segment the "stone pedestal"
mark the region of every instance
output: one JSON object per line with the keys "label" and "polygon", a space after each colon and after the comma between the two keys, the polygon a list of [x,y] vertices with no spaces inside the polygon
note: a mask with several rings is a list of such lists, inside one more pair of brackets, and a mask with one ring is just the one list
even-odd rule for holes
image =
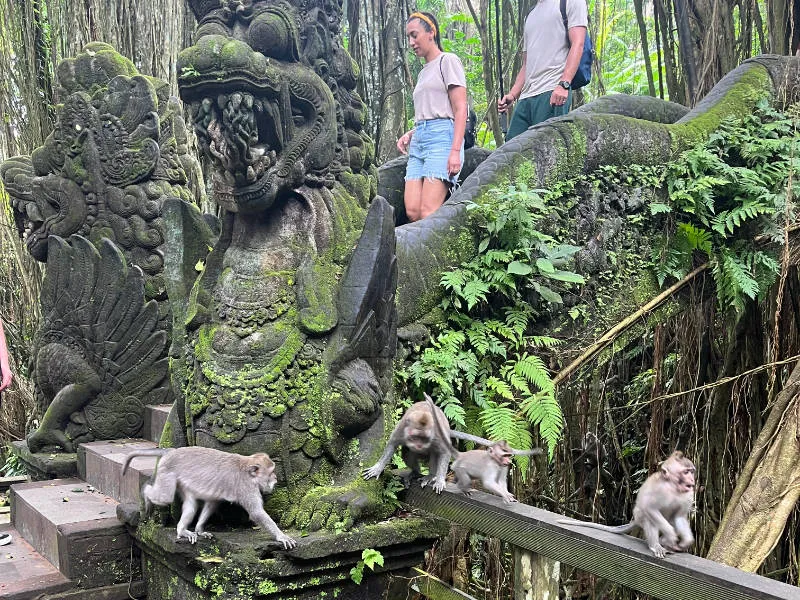
{"label": "stone pedestal", "polygon": [[[426,552],[437,538],[448,532],[448,522],[439,519],[414,516],[394,519],[342,533],[316,532],[302,538],[290,531],[298,540],[298,547],[286,552],[265,533],[256,530],[214,531],[214,539],[198,541],[196,545],[175,542],[175,527],[162,527],[153,520],[144,521],[133,533],[142,551],[144,574],[149,600],[244,599],[306,600],[326,598],[345,600],[369,600],[377,598],[407,598],[411,567],[422,564]],[[372,571],[365,566],[363,581],[359,586],[350,579],[350,570],[360,561],[363,548],[374,548],[384,555],[384,566]]]}
{"label": "stone pedestal", "polygon": [[32,453],[25,441],[13,441],[10,446],[10,451],[24,463],[26,471],[34,481],[60,478],[78,477],[77,458],[77,453],[54,453],[50,452]]}

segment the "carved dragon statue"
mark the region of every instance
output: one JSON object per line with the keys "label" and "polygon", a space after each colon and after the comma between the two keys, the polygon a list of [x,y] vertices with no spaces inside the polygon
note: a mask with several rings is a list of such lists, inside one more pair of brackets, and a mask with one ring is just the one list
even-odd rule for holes
{"label": "carved dragon statue", "polygon": [[334,0],[252,1],[246,0],[191,0],[198,23],[194,45],[181,52],[178,63],[181,96],[189,106],[202,149],[213,163],[214,197],[223,210],[222,233],[192,289],[183,330],[174,330],[174,339],[185,339],[185,360],[173,362],[178,401],[170,423],[171,443],[202,445],[243,453],[266,451],[278,464],[279,488],[269,501],[288,526],[317,528],[352,525],[357,520],[382,514],[378,485],[360,478],[361,459],[382,442],[386,416],[382,408],[390,390],[392,361],[396,342],[394,220],[391,207],[380,197],[367,206],[376,189],[373,142],[362,129],[364,105],[355,91],[357,67],[337,37],[342,3]]}
{"label": "carved dragon statue", "polygon": [[[54,132],[29,156],[12,157],[0,166],[0,176],[11,198],[15,222],[32,256],[48,263],[45,288],[41,299],[44,319],[33,346],[33,375],[38,400],[44,414],[39,428],[28,437],[29,450],[60,449],[72,451],[78,442],[134,436],[142,431],[145,403],[170,402],[171,396],[166,367],[166,342],[170,325],[164,273],[165,225],[161,207],[168,196],[194,203],[198,189],[198,163],[188,152],[187,135],[179,102],[169,95],[167,83],[140,75],[131,62],[103,43],[90,43],[78,57],[61,61],[58,70],[61,98]],[[100,255],[86,247],[87,239],[101,248]]]}

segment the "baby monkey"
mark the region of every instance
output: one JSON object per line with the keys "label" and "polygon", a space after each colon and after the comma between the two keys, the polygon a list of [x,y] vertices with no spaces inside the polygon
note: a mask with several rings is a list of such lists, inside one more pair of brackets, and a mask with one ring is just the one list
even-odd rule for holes
{"label": "baby monkey", "polygon": [[[268,532],[287,549],[295,547],[296,541],[282,532],[263,507],[262,493],[271,493],[277,481],[274,463],[267,454],[259,453],[248,456],[225,452],[210,448],[194,446],[170,449],[136,450],[126,457],[122,472],[124,476],[132,458],[140,456],[160,456],[154,476],[142,489],[145,516],[149,513],[153,504],[163,506],[171,504],[177,490],[183,499],[181,516],[177,525],[177,540],[184,538],[194,545],[198,537],[211,538],[212,534],[205,531],[204,525],[222,500],[235,503],[244,508],[252,520]],[[195,516],[200,499],[204,504],[194,531],[186,529]]]}
{"label": "baby monkey", "polygon": [[[501,497],[506,503],[517,502],[516,498],[508,491],[507,484],[508,472],[514,455],[538,455],[543,453],[542,449],[522,450],[512,449],[505,440],[494,442],[459,432],[451,432],[451,436],[476,442],[488,446],[485,450],[471,450],[462,453],[451,445],[450,452],[456,459],[452,465],[455,476],[455,482],[460,491],[469,497],[472,491],[472,481],[478,479],[485,490]],[[429,395],[425,394],[426,402],[433,407],[436,407]],[[440,435],[445,436],[444,432],[440,430]]]}
{"label": "baby monkey", "polygon": [[628,524],[615,527],[593,523],[560,519],[559,523],[584,526],[620,534],[628,533],[639,527],[643,532],[648,547],[657,558],[664,558],[667,551],[684,552],[693,544],[694,539],[689,520],[689,515],[694,501],[693,494],[695,486],[695,465],[679,451],[674,451],[661,465],[659,471],[650,475],[640,489],[635,503],[632,520]]}

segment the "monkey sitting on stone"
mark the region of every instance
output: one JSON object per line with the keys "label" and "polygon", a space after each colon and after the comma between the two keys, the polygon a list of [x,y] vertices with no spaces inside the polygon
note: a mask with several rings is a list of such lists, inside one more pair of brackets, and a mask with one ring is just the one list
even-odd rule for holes
{"label": "monkey sitting on stone", "polygon": [[[452,465],[455,476],[455,482],[460,491],[468,496],[472,493],[472,480],[480,480],[482,487],[486,490],[501,497],[506,503],[517,502],[516,498],[508,491],[507,478],[513,455],[539,455],[544,452],[539,447],[531,450],[518,450],[510,447],[506,440],[494,442],[459,432],[450,431],[452,436],[470,440],[488,447],[483,450],[473,450],[461,452],[451,445],[450,452],[456,458]],[[437,408],[428,394],[425,394],[426,401],[432,408]],[[440,435],[445,436],[444,431],[440,430]]]}
{"label": "monkey sitting on stone", "polygon": [[570,520],[558,520],[559,523],[584,526],[620,534],[628,533],[637,528],[642,529],[648,547],[657,558],[664,558],[667,551],[684,552],[693,544],[694,539],[689,520],[689,514],[694,503],[695,473],[695,465],[679,451],[674,451],[661,465],[659,471],[650,475],[639,490],[633,512],[633,518],[628,524],[615,527],[600,524]]}
{"label": "monkey sitting on stone", "polygon": [[[170,449],[137,450],[127,456],[123,465],[123,476],[132,459],[139,456],[160,456],[154,476],[142,488],[145,515],[149,514],[152,505],[166,506],[173,502],[176,491],[180,493],[183,502],[181,516],[178,523],[176,540],[185,539],[194,544],[199,537],[212,538],[212,534],[204,531],[204,525],[222,500],[235,503],[247,510],[250,519],[267,531],[287,549],[295,547],[296,541],[282,532],[270,516],[264,511],[262,494],[271,492],[277,482],[274,463],[267,454],[259,453],[248,456],[225,452],[210,448],[194,446]],[[201,499],[204,503],[194,531],[186,529],[194,517]]]}

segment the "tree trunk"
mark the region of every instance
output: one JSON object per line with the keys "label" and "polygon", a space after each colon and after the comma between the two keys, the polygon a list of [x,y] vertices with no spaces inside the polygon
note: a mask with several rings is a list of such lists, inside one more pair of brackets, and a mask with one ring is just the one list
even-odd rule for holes
{"label": "tree trunk", "polygon": [[698,100],[698,80],[694,54],[694,45],[689,22],[687,0],[674,0],[675,15],[676,19],[679,42],[679,50],[686,76],[685,78],[688,90],[688,100],[690,106],[694,106]]}
{"label": "tree trunk", "polygon": [[514,600],[557,600],[559,596],[560,563],[540,555],[518,548],[514,548]]}
{"label": "tree trunk", "polygon": [[[493,63],[495,55],[488,25],[489,0],[479,0],[478,12],[476,11],[472,0],[466,0],[469,9],[481,40],[482,54],[482,65],[487,102],[496,101],[498,88],[495,82]],[[504,137],[500,125],[497,110],[489,110],[487,114],[489,119],[489,125],[498,146],[503,143]]]}
{"label": "tree trunk", "polygon": [[668,94],[671,101],[684,104],[686,103],[686,97],[683,86],[679,81],[675,58],[676,53],[674,40],[670,34],[671,30],[671,20],[662,0],[654,0],[654,10],[659,26],[659,31],[662,43],[662,48]]}
{"label": "tree trunk", "polygon": [[347,13],[350,35],[350,53],[361,68],[358,91],[368,108],[366,130],[375,139],[377,160],[380,164],[398,155],[396,140],[406,130],[407,118],[405,107],[406,94],[411,93],[413,82],[408,81],[407,74],[405,35],[406,9],[403,0],[371,0],[364,2],[348,2]]}
{"label": "tree trunk", "polygon": [[643,10],[643,0],[634,0],[634,5],[642,46],[644,60],[648,83],[649,94],[654,97],[656,96],[653,73],[651,64],[649,48]]}
{"label": "tree trunk", "polygon": [[769,34],[769,45],[768,52],[776,54],[790,54],[790,49],[789,43],[790,39],[790,23],[789,19],[790,3],[785,0],[766,0],[767,14],[767,27]]}
{"label": "tree trunk", "polygon": [[[737,47],[733,16],[733,3],[721,2],[717,0],[676,0],[676,11],[679,5],[687,11],[686,20],[692,30],[691,34],[694,42],[694,63],[700,70],[695,74],[697,83],[695,101],[705,96],[721,78],[734,68],[743,59],[749,57],[741,54],[741,47]],[[747,14],[740,14],[740,22],[746,18]]]}
{"label": "tree trunk", "polygon": [[754,572],[776,545],[784,529],[787,520],[800,497],[800,446],[797,442],[797,432],[800,428],[800,363],[794,369],[785,387],[778,396],[767,421],[756,441],[752,452],[740,475],[731,500],[706,558],[748,571]]}
{"label": "tree trunk", "polygon": [[123,55],[130,59],[141,73],[159,78],[169,82],[172,93],[177,95],[177,80],[176,63],[178,51],[189,45],[195,24],[194,18],[185,0],[85,0],[81,2],[66,0],[47,0],[47,16],[51,26],[51,36],[54,46],[52,56],[53,68],[60,60],[76,55],[89,41],[101,41],[111,44]]}

